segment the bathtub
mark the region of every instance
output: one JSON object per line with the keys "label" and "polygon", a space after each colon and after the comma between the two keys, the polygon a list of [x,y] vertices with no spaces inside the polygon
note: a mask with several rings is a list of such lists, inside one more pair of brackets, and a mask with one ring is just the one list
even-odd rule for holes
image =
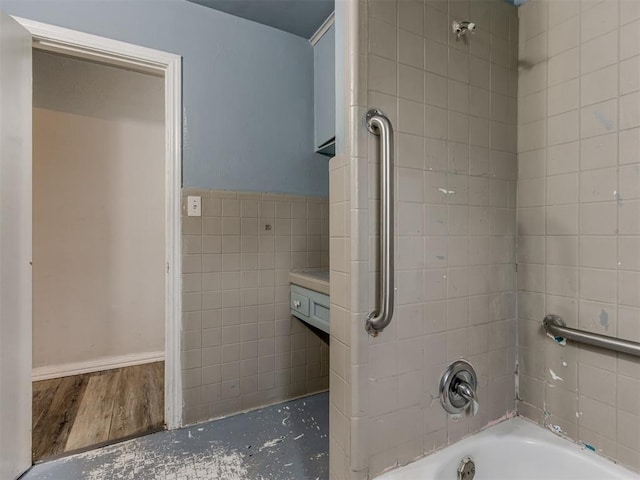
{"label": "bathtub", "polygon": [[475,480],[484,480],[507,479],[511,480],[570,479],[591,479],[595,480],[624,479],[640,479],[639,475],[601,457],[592,451],[572,443],[526,420],[516,417],[489,428],[413,463],[385,473],[377,479],[385,480],[458,480],[457,470],[463,457],[471,457],[475,464]]}

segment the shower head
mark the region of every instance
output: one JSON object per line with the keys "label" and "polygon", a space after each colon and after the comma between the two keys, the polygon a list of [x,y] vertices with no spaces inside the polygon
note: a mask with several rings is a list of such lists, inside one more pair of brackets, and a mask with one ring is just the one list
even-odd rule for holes
{"label": "shower head", "polygon": [[474,22],[464,21],[453,21],[452,26],[452,32],[456,35],[458,39],[466,34],[467,30],[473,34],[478,26]]}

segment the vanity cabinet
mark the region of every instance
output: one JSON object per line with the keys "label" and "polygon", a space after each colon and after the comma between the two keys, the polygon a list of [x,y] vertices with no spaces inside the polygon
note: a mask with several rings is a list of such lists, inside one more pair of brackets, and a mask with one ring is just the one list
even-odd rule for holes
{"label": "vanity cabinet", "polygon": [[320,292],[310,290],[297,285],[291,285],[290,304],[291,314],[301,320],[310,325],[319,329],[328,334],[330,333],[330,296]]}
{"label": "vanity cabinet", "polygon": [[316,152],[331,156],[335,155],[335,35],[335,29],[333,23],[316,42],[313,49],[314,57],[314,126],[315,132],[314,139],[315,143],[314,148]]}
{"label": "vanity cabinet", "polygon": [[310,270],[308,271],[297,271],[289,273],[290,289],[290,309],[292,315],[312,326],[321,330],[326,333],[330,333],[330,297],[329,270]]}

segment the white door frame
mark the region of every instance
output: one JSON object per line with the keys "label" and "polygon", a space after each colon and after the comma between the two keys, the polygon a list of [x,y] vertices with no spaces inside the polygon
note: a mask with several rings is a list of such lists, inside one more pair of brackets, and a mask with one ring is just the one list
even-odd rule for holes
{"label": "white door frame", "polygon": [[98,60],[111,64],[130,67],[151,73],[162,74],[165,80],[165,226],[166,240],[165,321],[165,380],[164,384],[165,420],[168,430],[182,426],[182,389],[180,343],[181,321],[181,257],[180,252],[181,216],[182,115],[182,94],[181,85],[182,69],[181,56],[102,37],[17,17],[12,17],[32,34],[35,48],[65,53],[72,56]]}

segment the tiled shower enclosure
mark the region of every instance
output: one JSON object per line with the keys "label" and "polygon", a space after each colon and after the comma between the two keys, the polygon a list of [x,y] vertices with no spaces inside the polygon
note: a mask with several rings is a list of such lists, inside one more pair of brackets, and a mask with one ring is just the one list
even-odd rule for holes
{"label": "tiled shower enclosure", "polygon": [[539,327],[540,319],[549,312],[560,314],[569,326],[640,342],[640,2],[633,0],[590,2],[531,0],[520,8],[520,58],[521,68],[519,81],[518,288],[520,389],[517,412],[561,431],[572,439],[594,445],[600,453],[640,471],[640,365],[637,358],[569,342],[564,348],[546,337]]}
{"label": "tiled shower enclosure", "polygon": [[[346,135],[342,151],[330,163],[330,259],[332,298],[330,385],[331,432],[330,455],[331,479],[368,479],[462,438],[499,419],[518,413],[594,447],[598,452],[636,470],[640,469],[640,366],[637,359],[588,347],[560,346],[540,330],[545,313],[559,313],[570,325],[640,341],[639,143],[640,135],[640,2],[633,0],[529,0],[519,9],[501,0],[365,0],[337,3],[337,22],[345,31],[344,92]],[[375,339],[364,332],[365,316],[375,307],[378,260],[378,139],[367,132],[364,121],[368,108],[380,108],[391,120],[395,133],[396,314],[390,326]],[[447,364],[461,356],[473,362],[479,374],[480,415],[458,419],[447,417],[437,399],[439,378]],[[452,21],[470,20],[477,24],[477,33],[459,41],[451,31]]]}
{"label": "tiled shower enclosure", "polygon": [[[515,410],[514,371],[516,355],[516,282],[515,259],[517,157],[516,142],[518,22],[516,8],[501,1],[404,1],[374,0],[343,5],[351,60],[347,63],[348,123],[352,128],[345,154],[332,160],[330,173],[332,294],[337,279],[349,294],[332,298],[331,393],[331,478],[368,478],[454,441]],[[367,132],[363,120],[369,106],[381,109],[390,118],[396,133],[396,305],[394,321],[375,339],[364,331],[364,319],[375,304],[377,257],[378,176],[377,139]],[[438,399],[438,381],[448,362],[463,357],[473,362],[479,375],[482,408],[478,417],[448,418]],[[479,29],[471,38],[458,40],[450,32],[452,20],[474,19]]]}

